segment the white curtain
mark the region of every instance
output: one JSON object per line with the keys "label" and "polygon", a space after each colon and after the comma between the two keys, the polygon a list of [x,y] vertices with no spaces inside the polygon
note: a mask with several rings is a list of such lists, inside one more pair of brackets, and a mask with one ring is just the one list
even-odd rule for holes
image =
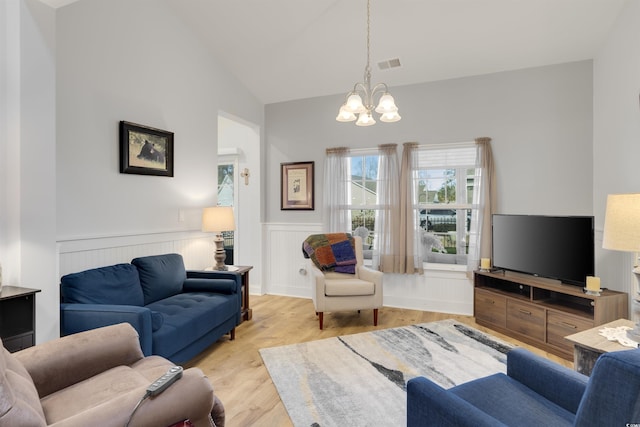
{"label": "white curtain", "polygon": [[477,269],[479,265],[480,258],[489,258],[491,253],[491,219],[495,202],[496,192],[494,188],[495,183],[494,174],[494,169],[491,146],[490,144],[491,138],[484,137],[475,139],[476,145],[476,160],[473,201],[474,208],[472,212],[469,239],[469,246],[467,262],[467,271],[471,272]]}
{"label": "white curtain", "polygon": [[400,186],[400,224],[398,229],[400,238],[399,248],[398,252],[399,256],[399,263],[398,272],[410,274],[418,273],[423,274],[423,257],[421,241],[421,229],[418,224],[415,209],[417,205],[417,192],[415,187],[417,180],[415,179],[419,166],[418,151],[419,147],[417,143],[405,143],[403,146]]}
{"label": "white curtain", "polygon": [[385,272],[399,272],[398,251],[400,241],[399,228],[399,209],[400,205],[399,186],[399,176],[397,150],[397,144],[385,144],[379,146],[378,180],[377,197],[378,210],[376,212],[375,230],[376,234],[374,245],[373,268]]}
{"label": "white curtain", "polygon": [[326,156],[324,177],[325,185],[325,203],[324,222],[325,232],[351,232],[351,226],[349,222],[348,201],[348,186],[349,172],[348,161],[349,149],[341,147],[339,148],[331,148],[326,150]]}

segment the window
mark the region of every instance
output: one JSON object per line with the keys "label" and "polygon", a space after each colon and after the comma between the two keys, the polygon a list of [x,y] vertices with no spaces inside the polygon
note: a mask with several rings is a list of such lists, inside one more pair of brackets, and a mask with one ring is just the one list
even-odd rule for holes
{"label": "window", "polygon": [[379,156],[376,154],[357,154],[348,156],[347,160],[348,168],[347,186],[348,202],[348,216],[352,234],[363,237],[363,244],[364,254],[366,259],[371,259],[371,252],[365,251],[373,249],[375,238],[375,226],[376,214],[378,207],[378,195],[379,179],[378,175],[379,167]]}
{"label": "window", "polygon": [[349,232],[362,238],[364,262],[374,268],[388,269],[396,255],[392,233],[399,231],[395,223],[400,221],[394,210],[399,208],[399,177],[396,144],[383,144],[375,148],[355,152],[343,147],[327,149],[327,159],[325,163],[325,229],[332,232],[337,231]]}
{"label": "window", "polygon": [[423,261],[450,264],[466,264],[472,212],[476,208],[473,204],[473,197],[475,178],[476,149],[473,143],[434,148],[424,147],[418,151],[418,168],[414,175],[414,199],[415,223],[421,230],[420,237],[423,250]]}

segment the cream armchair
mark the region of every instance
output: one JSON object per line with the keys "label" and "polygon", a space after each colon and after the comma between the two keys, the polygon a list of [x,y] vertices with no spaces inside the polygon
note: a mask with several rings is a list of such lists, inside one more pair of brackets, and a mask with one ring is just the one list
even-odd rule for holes
{"label": "cream armchair", "polygon": [[331,272],[324,272],[317,268],[313,262],[309,260],[314,288],[312,294],[313,301],[319,320],[319,328],[323,330],[323,316],[324,312],[373,309],[374,325],[377,326],[378,320],[378,309],[382,307],[383,297],[383,273],[363,266],[363,253],[362,238],[355,236],[355,250],[357,262],[355,275],[350,274]]}

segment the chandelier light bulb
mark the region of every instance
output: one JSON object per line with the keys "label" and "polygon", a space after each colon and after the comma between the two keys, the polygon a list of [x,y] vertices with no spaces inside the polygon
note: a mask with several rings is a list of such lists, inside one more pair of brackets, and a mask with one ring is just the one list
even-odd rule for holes
{"label": "chandelier light bulb", "polygon": [[359,114],[358,119],[356,123],[357,126],[370,126],[375,124],[376,122],[373,117],[370,111],[366,111]]}
{"label": "chandelier light bulb", "polygon": [[396,111],[396,113],[398,109],[395,104],[393,96],[387,92],[380,98],[377,108],[374,110],[378,113],[382,114]]}
{"label": "chandelier light bulb", "polygon": [[366,111],[361,96],[356,93],[352,93],[348,98],[345,105],[347,111],[354,113],[362,113]]}
{"label": "chandelier light bulb", "polygon": [[380,121],[387,123],[397,122],[397,121],[401,120],[401,116],[396,112],[398,111],[390,111],[392,112],[387,112],[381,115],[380,117]]}
{"label": "chandelier light bulb", "polygon": [[337,121],[342,122],[348,122],[355,121],[356,117],[354,113],[350,111],[347,110],[346,105],[347,104],[343,104],[343,105],[340,109],[337,117],[336,118]]}

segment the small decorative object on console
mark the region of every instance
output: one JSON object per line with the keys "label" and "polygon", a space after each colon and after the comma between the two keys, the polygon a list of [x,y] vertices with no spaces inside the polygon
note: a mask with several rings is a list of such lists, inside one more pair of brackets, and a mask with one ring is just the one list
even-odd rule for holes
{"label": "small decorative object on console", "polygon": [[599,296],[601,295],[600,278],[598,277],[591,276],[587,276],[586,281],[586,286],[584,289],[587,294],[592,295]]}
{"label": "small decorative object on console", "polygon": [[638,341],[634,341],[627,336],[628,332],[627,331],[634,329],[626,326],[620,326],[615,328],[607,327],[603,328],[599,330],[599,335],[603,336],[610,341],[616,341],[622,345],[627,347],[636,348],[640,347]]}

